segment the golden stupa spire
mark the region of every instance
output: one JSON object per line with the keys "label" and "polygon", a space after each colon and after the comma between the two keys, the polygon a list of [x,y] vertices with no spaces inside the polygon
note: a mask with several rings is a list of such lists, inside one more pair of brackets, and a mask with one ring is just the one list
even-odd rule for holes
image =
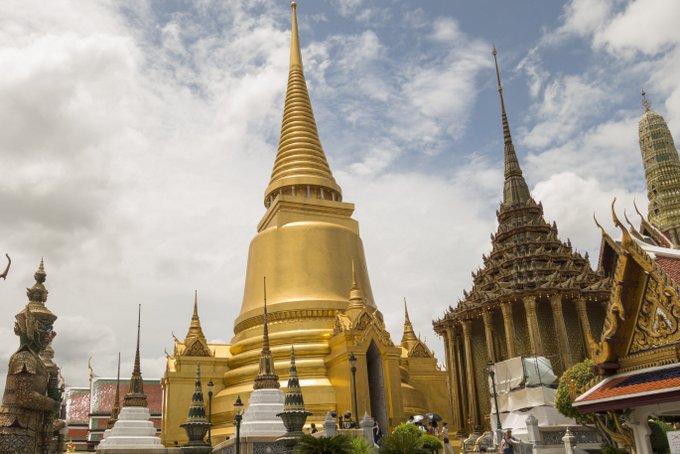
{"label": "golden stupa spire", "polygon": [[279,146],[270,182],[265,192],[265,206],[269,206],[272,199],[281,192],[291,195],[297,194],[308,197],[332,200],[341,200],[341,191],[332,174],[320,141],[304,75],[297,24],[296,3],[292,1],[292,25],[289,76],[284,109]]}
{"label": "golden stupa spire", "polygon": [[138,326],[136,350],[133,372],[129,384],[128,392],[124,398],[124,407],[147,407],[148,405],[146,396],[143,387],[143,381],[141,373],[140,358],[140,342],[141,320],[141,303],[138,308]]}
{"label": "golden stupa spire", "polygon": [[414,331],[409,315],[407,305],[406,298],[404,298],[404,305],[405,317],[403,334],[401,342],[402,347],[403,347],[410,351],[415,344],[419,342],[419,340]]}
{"label": "golden stupa spire", "polygon": [[119,390],[120,386],[120,368],[121,356],[119,351],[118,358],[118,363],[117,374],[116,387],[114,401],[112,408],[111,414],[107,424],[107,428],[112,428],[117,420],[120,412],[120,394]]}
{"label": "golden stupa spire", "polygon": [[526,203],[530,198],[530,193],[527,185],[524,179],[513,144],[504,102],[503,93],[497,57],[497,52],[494,45],[493,52],[501,107],[503,133],[504,139],[504,160],[505,164],[504,175],[505,180],[504,184],[503,205],[507,207]]}
{"label": "golden stupa spire", "polygon": [[266,276],[264,279],[264,301],[263,324],[263,330],[262,351],[260,355],[258,376],[255,377],[253,389],[276,389],[280,388],[278,377],[275,373],[274,362],[271,353],[269,339],[266,299]]}

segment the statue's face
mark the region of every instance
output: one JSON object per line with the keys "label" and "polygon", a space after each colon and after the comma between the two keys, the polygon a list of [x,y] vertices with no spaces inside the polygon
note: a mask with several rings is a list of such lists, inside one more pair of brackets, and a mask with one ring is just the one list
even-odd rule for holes
{"label": "statue's face", "polygon": [[34,343],[37,348],[38,346],[38,351],[43,351],[56,335],[56,332],[53,331],[53,325],[51,321],[46,321],[40,320],[36,332],[34,336]]}

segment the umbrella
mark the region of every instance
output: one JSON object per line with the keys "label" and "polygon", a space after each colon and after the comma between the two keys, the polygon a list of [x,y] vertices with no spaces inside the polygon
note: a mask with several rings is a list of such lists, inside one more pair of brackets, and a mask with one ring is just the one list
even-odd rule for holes
{"label": "umbrella", "polygon": [[433,421],[442,421],[443,419],[439,414],[431,413],[427,413],[425,416],[425,418],[430,420]]}
{"label": "umbrella", "polygon": [[414,415],[413,420],[415,422],[419,422],[426,418],[422,415]]}

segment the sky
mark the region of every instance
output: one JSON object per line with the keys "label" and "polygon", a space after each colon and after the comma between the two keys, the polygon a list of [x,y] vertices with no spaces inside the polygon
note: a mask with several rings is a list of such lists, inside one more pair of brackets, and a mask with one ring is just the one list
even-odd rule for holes
{"label": "sky", "polygon": [[[40,258],[45,257],[49,307],[56,315],[55,357],[69,386],[87,385],[89,356],[96,376],[114,376],[117,352],[122,351],[122,375],[131,373],[138,303],[142,305],[142,372],[147,379],[163,375],[166,349],[172,352],[172,336],[185,337],[197,288],[203,329],[210,342],[229,342],[242,299],[248,245],[264,212],[263,198],[276,153],[288,68],[291,12],[287,0],[149,1],[3,0],[0,4],[0,253],[8,252],[14,261],[7,280],[0,283],[0,372],[4,377],[7,361],[19,344],[13,332],[14,315],[23,308]],[[568,2],[424,0],[298,0],[298,14],[305,72],[323,147],[345,201],[355,203],[375,299],[395,343],[402,339],[402,299],[409,301],[414,328],[444,362],[442,341],[432,332],[432,321],[457,303],[489,245],[502,192],[502,131],[491,48],[497,46],[507,109],[517,153],[533,196],[543,204],[547,221],[556,220],[561,238],[597,260],[601,234],[592,221],[593,213],[614,234],[609,205],[615,196],[620,210],[633,211],[633,200],[646,211],[645,185],[636,127],[642,111],[640,92],[644,86],[653,108],[665,117],[675,138],[680,135],[680,3],[674,0],[572,0]]]}

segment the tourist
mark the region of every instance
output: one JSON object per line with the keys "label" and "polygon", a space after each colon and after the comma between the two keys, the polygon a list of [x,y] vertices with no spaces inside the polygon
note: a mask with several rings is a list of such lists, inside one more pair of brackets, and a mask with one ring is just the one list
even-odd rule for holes
{"label": "tourist", "polygon": [[379,442],[382,437],[382,433],[379,425],[377,421],[377,420],[374,421],[373,432],[374,443],[379,445]]}
{"label": "tourist", "polygon": [[448,430],[448,425],[447,421],[442,423],[441,436],[444,447],[444,454],[454,453],[453,448],[448,437],[449,437]]}
{"label": "tourist", "polygon": [[311,434],[314,434],[318,432],[317,428],[316,427],[315,423],[311,423],[310,427],[311,429]]}
{"label": "tourist", "polygon": [[414,417],[415,416],[411,415],[406,423],[407,425],[411,425],[414,424]]}
{"label": "tourist", "polygon": [[515,454],[514,446],[520,444],[519,440],[512,436],[512,432],[511,429],[506,429],[504,432],[500,447],[501,454]]}

